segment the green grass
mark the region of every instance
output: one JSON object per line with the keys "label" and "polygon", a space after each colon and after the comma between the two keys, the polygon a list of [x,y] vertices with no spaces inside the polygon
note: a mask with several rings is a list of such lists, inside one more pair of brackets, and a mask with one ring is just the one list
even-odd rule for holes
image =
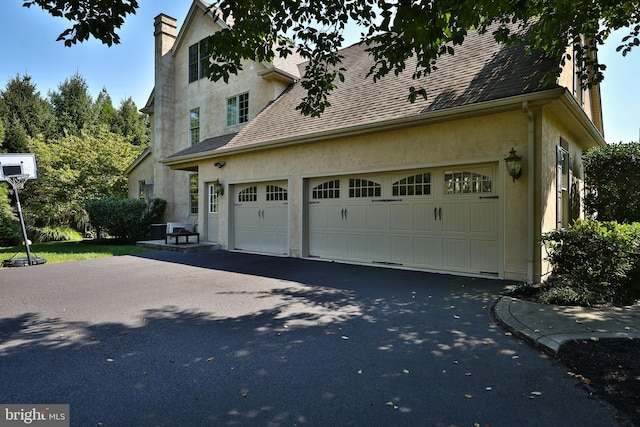
{"label": "green grass", "polygon": [[[36,256],[46,259],[47,263],[57,263],[81,260],[134,254],[148,251],[148,249],[141,248],[134,245],[127,245],[117,244],[107,241],[85,240],[83,241],[71,241],[42,243],[34,244],[30,246],[32,256]],[[10,259],[13,255],[17,253],[16,257],[26,257],[26,252],[24,246],[0,248],[0,260]]]}

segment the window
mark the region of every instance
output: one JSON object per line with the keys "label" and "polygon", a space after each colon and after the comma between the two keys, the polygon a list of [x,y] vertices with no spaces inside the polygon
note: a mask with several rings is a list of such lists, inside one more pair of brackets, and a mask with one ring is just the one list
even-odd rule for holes
{"label": "window", "polygon": [[199,188],[198,181],[198,174],[191,174],[189,177],[189,196],[190,214],[198,214],[198,186]]}
{"label": "window", "polygon": [[227,99],[227,126],[233,126],[247,122],[249,117],[249,93],[245,93],[240,95],[232,97]]}
{"label": "window", "polygon": [[245,189],[241,191],[238,195],[238,202],[256,202],[257,200],[257,186],[253,186]]}
{"label": "window", "polygon": [[340,197],[340,180],[331,180],[333,181],[328,181],[317,186],[312,189],[312,199],[336,199]]}
{"label": "window", "polygon": [[138,198],[141,200],[146,200],[146,182],[143,180],[142,180],[138,182]]}
{"label": "window", "polygon": [[412,196],[429,195],[431,191],[430,173],[421,173],[404,178],[397,181],[392,184],[392,192],[393,196]]}
{"label": "window", "polygon": [[205,77],[210,56],[208,52],[208,39],[204,39],[199,42],[189,47],[189,55],[188,59],[189,63],[189,83],[193,82],[201,78]]}
{"label": "window", "polygon": [[196,108],[192,110],[191,109],[189,114],[190,126],[190,145],[194,145],[200,142],[200,118],[199,120],[200,115],[199,108]]}
{"label": "window", "polygon": [[373,181],[368,180],[364,179],[350,178],[349,181],[349,197],[352,198],[381,197],[381,185]]}
{"label": "window", "polygon": [[209,185],[209,193],[208,208],[208,212],[211,214],[218,213],[218,195],[215,191],[215,186],[213,185]]}
{"label": "window", "polygon": [[266,185],[266,201],[287,201],[288,197],[287,189],[285,188],[273,185]]}
{"label": "window", "polygon": [[444,177],[444,194],[450,195],[455,194],[492,193],[492,177],[472,172],[464,171],[446,171]]}

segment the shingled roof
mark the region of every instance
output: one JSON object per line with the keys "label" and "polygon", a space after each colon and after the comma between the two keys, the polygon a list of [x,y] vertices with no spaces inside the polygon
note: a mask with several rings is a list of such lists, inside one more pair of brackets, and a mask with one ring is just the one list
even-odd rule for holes
{"label": "shingled roof", "polygon": [[[455,54],[444,56],[438,60],[436,71],[418,81],[412,79],[412,71],[415,67],[415,58],[409,59],[405,72],[397,76],[392,73],[376,82],[366,75],[373,63],[363,42],[341,50],[345,81],[339,82],[329,97],[330,105],[320,117],[303,116],[296,108],[307,92],[299,83],[293,85],[252,120],[226,144],[209,150],[214,154],[216,150],[238,149],[285,140],[305,139],[313,135],[357,127],[374,126],[378,124],[458,107],[532,93],[558,87],[554,85],[541,85],[542,76],[559,64],[540,55],[527,55],[523,45],[507,46],[496,43],[490,31],[482,35],[471,31],[462,45],[455,47]],[[428,99],[419,98],[413,104],[407,100],[410,86],[425,87]],[[180,157],[189,153],[181,152],[170,157]]]}

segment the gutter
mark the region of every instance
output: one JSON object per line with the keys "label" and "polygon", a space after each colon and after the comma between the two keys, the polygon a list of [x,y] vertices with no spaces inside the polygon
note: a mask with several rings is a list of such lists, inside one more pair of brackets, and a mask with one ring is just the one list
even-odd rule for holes
{"label": "gutter", "polygon": [[527,195],[528,212],[527,225],[527,284],[533,284],[534,268],[535,227],[534,223],[535,219],[535,207],[534,209],[535,200],[535,118],[529,108],[529,102],[525,100],[522,104],[522,109],[528,119],[528,147],[527,178],[528,182]]}
{"label": "gutter", "polygon": [[370,123],[304,135],[296,135],[268,141],[242,146],[223,148],[213,151],[184,156],[162,159],[160,162],[168,166],[175,166],[185,163],[191,163],[223,156],[267,150],[273,148],[278,148],[340,138],[357,136],[377,132],[422,125],[475,115],[490,114],[500,111],[506,111],[518,108],[524,102],[539,102],[560,98],[565,92],[565,88],[556,88],[545,91],[467,105],[442,110],[416,114],[411,116]]}

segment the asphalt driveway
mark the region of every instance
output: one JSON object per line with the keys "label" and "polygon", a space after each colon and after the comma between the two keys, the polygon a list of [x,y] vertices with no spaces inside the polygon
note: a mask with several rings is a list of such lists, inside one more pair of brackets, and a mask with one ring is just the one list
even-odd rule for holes
{"label": "asphalt driveway", "polygon": [[427,273],[223,252],[184,254],[159,251],[140,255],[0,270],[0,403],[70,404],[72,426],[213,426],[236,425],[279,426],[526,426],[617,426],[613,409],[591,398],[555,361],[506,332],[492,317],[491,308],[506,282]]}

